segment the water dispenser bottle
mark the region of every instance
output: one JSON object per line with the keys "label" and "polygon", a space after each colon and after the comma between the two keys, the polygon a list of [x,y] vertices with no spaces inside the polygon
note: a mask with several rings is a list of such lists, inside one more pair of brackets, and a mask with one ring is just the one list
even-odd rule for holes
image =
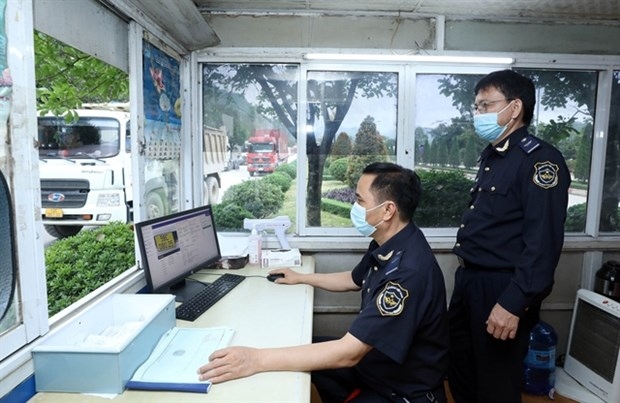
{"label": "water dispenser bottle", "polygon": [[557,336],[553,328],[545,322],[541,321],[530,331],[530,337],[528,353],[524,361],[524,381],[523,390],[528,393],[536,395],[549,395],[553,397],[555,381],[555,366],[556,354]]}

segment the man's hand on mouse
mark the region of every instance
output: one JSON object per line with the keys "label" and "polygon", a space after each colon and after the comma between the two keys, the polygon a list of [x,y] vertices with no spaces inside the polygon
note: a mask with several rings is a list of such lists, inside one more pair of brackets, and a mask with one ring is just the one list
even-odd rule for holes
{"label": "man's hand on mouse", "polygon": [[297,284],[301,283],[301,275],[293,270],[286,268],[276,269],[267,273],[270,274],[283,274],[285,277],[278,278],[273,282],[280,284]]}
{"label": "man's hand on mouse", "polygon": [[199,376],[199,381],[210,381],[214,384],[245,377],[253,375],[260,371],[260,359],[261,351],[255,348],[241,347],[230,347],[213,352],[209,358],[209,363],[200,367],[197,372]]}

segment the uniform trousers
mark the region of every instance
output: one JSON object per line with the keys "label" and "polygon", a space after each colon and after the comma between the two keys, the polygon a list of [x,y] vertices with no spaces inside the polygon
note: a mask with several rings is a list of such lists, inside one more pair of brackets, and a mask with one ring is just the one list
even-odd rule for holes
{"label": "uniform trousers", "polygon": [[501,294],[513,277],[513,272],[464,269],[459,266],[455,276],[455,285],[449,306],[450,340],[450,365],[448,373],[449,386],[456,403],[521,403],[521,393],[524,371],[523,362],[528,350],[530,331],[539,319],[540,303],[530,307],[520,319],[515,339],[502,340],[496,339],[486,331],[486,322],[491,311]]}

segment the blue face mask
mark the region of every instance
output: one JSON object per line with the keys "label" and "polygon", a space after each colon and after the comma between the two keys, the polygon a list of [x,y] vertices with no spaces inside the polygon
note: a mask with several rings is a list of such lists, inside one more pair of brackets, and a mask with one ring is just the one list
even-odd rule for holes
{"label": "blue face mask", "polygon": [[498,112],[487,113],[474,115],[474,126],[476,134],[482,139],[487,141],[492,142],[499,138],[505,132],[507,125],[501,127],[498,123],[498,115],[504,111],[512,102]]}
{"label": "blue face mask", "polygon": [[367,237],[371,235],[376,231],[376,227],[384,222],[382,221],[374,226],[370,225],[366,220],[366,213],[383,205],[386,202],[384,202],[379,205],[367,210],[356,202],[352,206],[350,213],[350,217],[352,222],[355,227],[362,235]]}

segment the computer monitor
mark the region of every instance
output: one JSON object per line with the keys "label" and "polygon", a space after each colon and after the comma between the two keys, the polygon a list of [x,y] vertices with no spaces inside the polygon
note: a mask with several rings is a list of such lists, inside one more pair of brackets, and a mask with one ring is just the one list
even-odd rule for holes
{"label": "computer monitor", "polygon": [[170,293],[175,295],[177,301],[183,302],[206,286],[200,282],[186,279],[193,273],[212,264],[220,259],[221,255],[212,210],[210,205],[204,206],[141,222],[135,224],[135,228],[147,284],[151,292],[158,293]]}

